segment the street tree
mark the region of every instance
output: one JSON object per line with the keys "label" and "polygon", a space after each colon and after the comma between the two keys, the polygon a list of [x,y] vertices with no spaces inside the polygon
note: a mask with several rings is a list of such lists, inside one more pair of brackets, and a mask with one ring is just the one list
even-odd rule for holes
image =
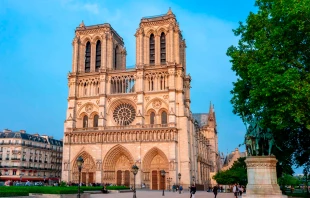
{"label": "street tree", "polygon": [[247,183],[247,171],[245,161],[245,157],[241,157],[243,158],[238,158],[238,160],[234,162],[234,163],[231,168],[225,171],[221,171],[214,175],[213,179],[215,179],[218,184],[227,185],[231,185],[237,183],[238,183],[241,185],[246,185]]}
{"label": "street tree", "polygon": [[240,38],[237,46],[231,46],[227,51],[227,55],[231,58],[232,70],[237,74],[237,81],[233,83],[232,97],[231,102],[233,105],[233,112],[238,115],[249,119],[253,116],[259,118],[261,127],[271,129],[275,138],[276,145],[280,150],[274,147],[273,151],[284,171],[294,163],[301,166],[310,164],[310,93],[310,0],[256,0],[255,4],[258,9],[257,13],[251,12],[247,18],[245,23],[240,23],[238,28],[233,30],[234,34]]}

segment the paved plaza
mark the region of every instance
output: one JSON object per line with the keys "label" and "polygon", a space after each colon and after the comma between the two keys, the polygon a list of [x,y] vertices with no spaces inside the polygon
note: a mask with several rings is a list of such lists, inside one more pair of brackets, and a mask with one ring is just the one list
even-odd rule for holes
{"label": "paved plaza", "polygon": [[[104,197],[111,198],[131,198],[133,197],[133,193],[112,193],[108,194],[93,194],[92,193],[91,198],[100,198]],[[162,194],[162,191],[137,191],[137,198],[158,198],[163,197]],[[187,191],[182,193],[182,194],[170,192],[168,191],[169,192],[165,192],[165,196],[164,197],[169,198],[188,198],[190,197],[190,193]],[[200,191],[195,194],[195,198],[214,198],[214,194],[210,192],[202,192]],[[217,197],[218,198],[234,198],[233,193],[219,193]]]}

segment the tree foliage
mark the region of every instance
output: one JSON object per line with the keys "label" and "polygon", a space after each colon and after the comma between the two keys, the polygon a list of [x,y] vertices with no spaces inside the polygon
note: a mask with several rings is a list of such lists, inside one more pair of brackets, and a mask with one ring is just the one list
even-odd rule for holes
{"label": "tree foliage", "polygon": [[231,100],[235,114],[249,118],[254,115],[261,121],[261,126],[271,129],[275,137],[276,143],[282,151],[274,149],[274,153],[282,166],[284,171],[294,162],[298,165],[310,164],[310,113],[310,27],[310,0],[256,0],[255,4],[258,8],[258,12],[249,14],[245,24],[240,22],[238,29],[233,30],[235,35],[241,37],[237,46],[232,46],[227,50],[227,55],[231,57],[232,69],[238,77],[231,92],[233,96]]}
{"label": "tree foliage", "polygon": [[291,175],[287,174],[284,173],[278,180],[279,185],[283,186],[288,185],[296,186],[300,184],[302,182],[299,179]]}
{"label": "tree foliage", "polygon": [[225,171],[221,171],[214,175],[213,178],[214,179],[215,179],[218,184],[228,185],[236,183],[238,183],[242,185],[246,185],[247,183],[247,171],[245,161],[245,157],[241,158],[238,158],[238,160],[234,162],[233,166],[229,169]]}

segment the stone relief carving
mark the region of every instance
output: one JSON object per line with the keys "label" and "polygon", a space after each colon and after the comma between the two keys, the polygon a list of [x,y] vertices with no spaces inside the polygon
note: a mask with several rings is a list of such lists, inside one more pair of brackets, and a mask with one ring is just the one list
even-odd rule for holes
{"label": "stone relief carving", "polygon": [[165,100],[169,99],[169,96],[167,95],[163,95],[163,97]]}
{"label": "stone relief carving", "polygon": [[89,104],[85,106],[85,110],[87,113],[91,113],[93,109],[93,105],[91,104]]}
{"label": "stone relief carving", "polygon": [[162,104],[160,100],[155,100],[155,102],[154,100],[152,104],[153,108],[158,109],[160,108]]}

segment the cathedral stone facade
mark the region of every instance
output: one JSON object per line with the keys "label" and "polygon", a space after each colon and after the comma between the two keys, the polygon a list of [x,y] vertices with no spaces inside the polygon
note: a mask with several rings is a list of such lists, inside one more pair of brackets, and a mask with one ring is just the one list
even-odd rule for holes
{"label": "cathedral stone facade", "polygon": [[[218,170],[216,161],[218,157],[216,124],[214,111],[211,106],[205,122],[201,123],[201,116],[197,114],[195,120],[190,108],[190,87],[191,77],[186,74],[186,45],[175,16],[170,9],[166,14],[142,18],[135,35],[136,39],[136,65],[132,68],[126,67],[126,51],[122,37],[108,23],[89,26],[85,26],[83,22],[76,28],[73,43],[73,52],[72,71],[68,75],[69,96],[67,114],[64,126],[64,143],[62,180],[69,182],[78,182],[78,170],[76,160],[80,155],[84,160],[81,176],[82,183],[110,183],[131,186],[133,182],[132,165],[137,165],[139,169],[136,179],[137,186],[144,184],[149,189],[162,189],[174,184],[181,184],[185,186],[195,183],[202,186],[211,185],[211,173]],[[164,179],[160,174],[161,169],[167,173]],[[173,178],[169,185],[166,178]],[[182,173],[179,181],[178,173]]]}

